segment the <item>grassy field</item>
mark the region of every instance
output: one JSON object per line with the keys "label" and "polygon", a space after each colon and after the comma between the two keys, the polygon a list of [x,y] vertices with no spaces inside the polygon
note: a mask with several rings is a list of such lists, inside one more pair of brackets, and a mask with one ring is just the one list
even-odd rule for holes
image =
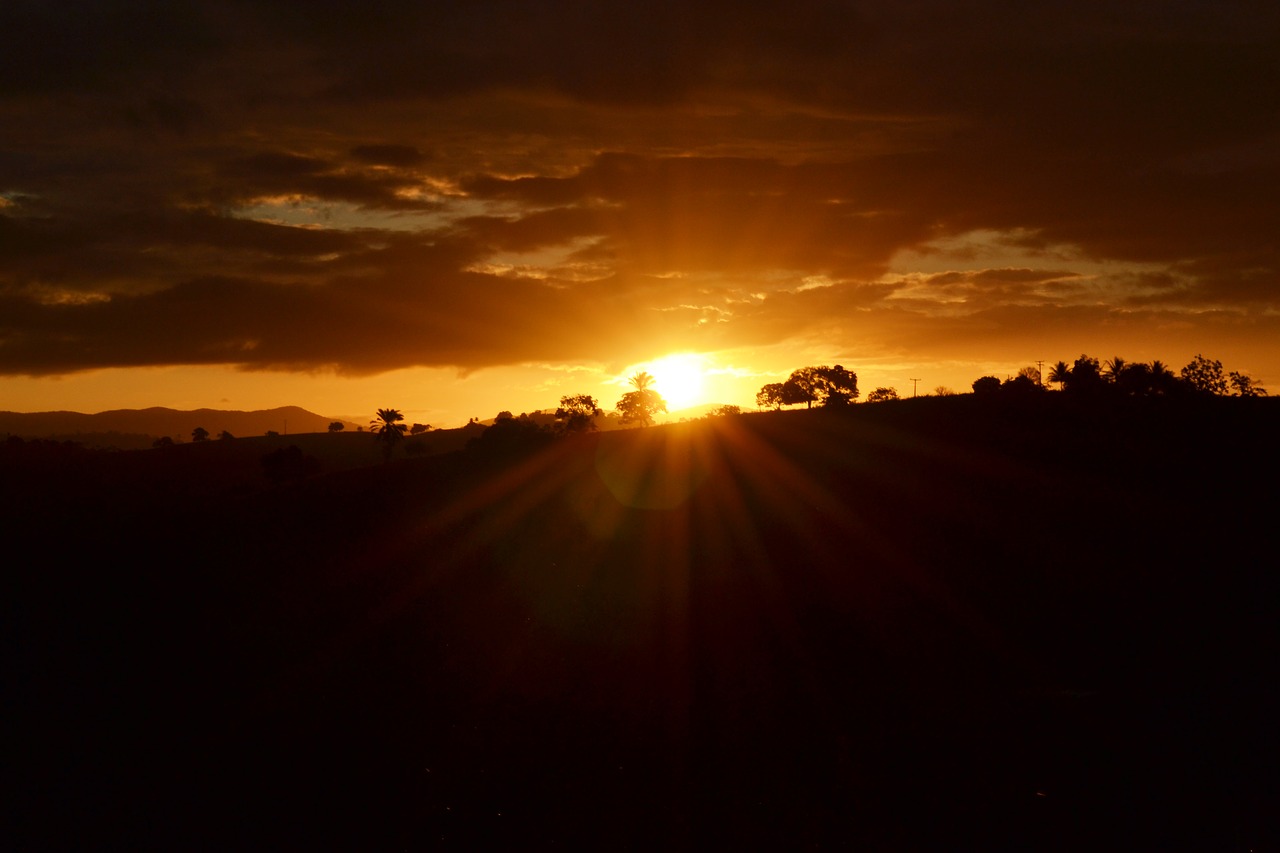
{"label": "grassy field", "polygon": [[135,846],[414,849],[442,847],[665,849],[1275,850],[1280,774],[1275,518],[1280,408],[1272,400],[1122,401],[1086,406],[1049,394],[1017,405],[963,397],[740,416],[562,440],[449,447],[383,464],[368,434],[281,438],[319,461],[317,474],[271,483],[259,469],[269,438],[125,454],[54,454],[5,459],[7,687],[14,848]]}

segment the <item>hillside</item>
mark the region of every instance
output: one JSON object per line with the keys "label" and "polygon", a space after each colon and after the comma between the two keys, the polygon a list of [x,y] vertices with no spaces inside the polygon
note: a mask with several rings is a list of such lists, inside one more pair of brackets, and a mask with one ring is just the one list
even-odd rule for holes
{"label": "hillside", "polygon": [[549,442],[506,443],[351,467],[247,489],[199,486],[200,466],[167,470],[165,451],[108,455],[140,464],[126,486],[73,458],[5,498],[13,553],[39,554],[6,567],[13,726],[26,735],[12,765],[20,776],[18,837],[52,846],[301,846],[311,848],[527,847],[673,849],[1272,849],[1279,839],[1280,755],[1271,729],[1280,715],[1273,495],[1280,469],[1278,400],[1214,400],[1200,406],[1153,400],[1082,406],[1058,396],[1029,404],[938,397],[828,411],[769,412]]}

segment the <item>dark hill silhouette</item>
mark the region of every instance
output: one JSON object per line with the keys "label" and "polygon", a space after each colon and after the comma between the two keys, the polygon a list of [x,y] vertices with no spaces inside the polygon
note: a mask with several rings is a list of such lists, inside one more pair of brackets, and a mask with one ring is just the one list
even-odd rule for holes
{"label": "dark hill silhouette", "polygon": [[[260,436],[270,430],[282,433],[326,432],[333,419],[320,416],[298,407],[290,406],[257,411],[230,411],[210,409],[183,411],[160,407],[106,411],[92,414],[65,411],[32,413],[0,412],[0,435],[7,434],[30,438],[51,438],[80,441],[88,446],[114,446],[120,449],[138,449],[149,445],[153,439],[164,435],[188,441],[195,427],[204,427],[212,439],[225,429],[237,437]],[[356,430],[357,424],[345,422],[346,429]]]}
{"label": "dark hill silhouette", "polygon": [[[22,782],[11,801],[19,846],[428,848],[433,846],[677,849],[1270,849],[1277,844],[1280,758],[1272,727],[1280,714],[1273,521],[1280,405],[1271,400],[1130,400],[1083,404],[1055,394],[1053,399],[921,398],[834,411],[780,411],[529,444],[522,453],[463,450],[344,469],[240,493],[200,490],[156,465],[122,486],[70,459],[47,462],[48,476],[5,498],[11,554],[39,554],[6,567],[8,725],[22,735],[8,768]],[[155,464],[163,452],[113,455]]]}
{"label": "dark hill silhouette", "polygon": [[[238,437],[230,442],[215,439],[156,448],[148,441],[145,450],[110,452],[90,449],[76,442],[11,439],[0,443],[0,503],[30,511],[36,506],[47,506],[49,512],[97,514],[104,499],[103,491],[109,483],[116,502],[131,517],[143,511],[137,502],[152,494],[164,494],[166,501],[234,499],[272,487],[272,479],[264,474],[264,456],[293,448],[315,463],[309,473],[329,473],[382,463],[383,450],[371,432],[347,432]],[[460,451],[482,428],[474,427],[434,431],[407,438],[398,456],[419,457]]]}

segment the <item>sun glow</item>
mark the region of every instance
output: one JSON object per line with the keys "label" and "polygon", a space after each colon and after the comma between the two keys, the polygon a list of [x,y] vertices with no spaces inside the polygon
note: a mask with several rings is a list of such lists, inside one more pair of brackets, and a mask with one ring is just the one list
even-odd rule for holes
{"label": "sun glow", "polygon": [[703,356],[691,353],[671,354],[641,365],[637,369],[649,372],[654,377],[653,388],[666,402],[669,410],[673,411],[705,403],[705,379],[709,361]]}

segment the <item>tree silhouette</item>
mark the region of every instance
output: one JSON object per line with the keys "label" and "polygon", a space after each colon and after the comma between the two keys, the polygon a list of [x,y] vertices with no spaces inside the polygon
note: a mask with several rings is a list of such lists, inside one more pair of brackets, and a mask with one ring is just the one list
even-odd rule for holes
{"label": "tree silhouette", "polygon": [[770,383],[762,387],[756,396],[757,407],[778,409],[783,406],[804,403],[808,409],[815,403],[827,406],[841,406],[852,402],[859,394],[856,374],[840,365],[830,366],[823,365],[803,367],[795,370],[784,383]]}
{"label": "tree silhouette", "polygon": [[1179,384],[1179,378],[1160,360],[1155,360],[1150,364],[1148,380],[1151,392],[1160,395],[1170,394],[1176,391]]}
{"label": "tree silhouette", "polygon": [[403,414],[397,409],[378,409],[376,418],[370,422],[370,431],[374,433],[377,440],[382,443],[385,460],[389,461],[395,446],[403,438],[407,428],[403,421]]}
{"label": "tree silhouette", "polygon": [[1020,370],[1018,374],[1002,383],[999,390],[1004,396],[1018,396],[1023,397],[1033,395],[1044,390],[1033,377],[1027,373]]}
{"label": "tree silhouette", "polygon": [[344,424],[339,421],[333,421],[328,426],[328,431],[332,433],[341,432],[344,428]]}
{"label": "tree silhouette", "polygon": [[899,399],[899,396],[895,388],[882,386],[869,393],[867,397],[867,403],[873,403]]}
{"label": "tree silhouette", "polygon": [[1073,393],[1097,394],[1105,388],[1105,381],[1102,375],[1101,367],[1097,359],[1082,354],[1074,363],[1067,376],[1064,390]]}
{"label": "tree silhouette", "polygon": [[192,432],[192,442],[202,442],[208,440],[210,433],[206,429],[201,426],[197,426]]}
{"label": "tree silhouette", "polygon": [[758,408],[772,408],[776,410],[781,408],[784,403],[784,383],[769,383],[762,387],[756,396],[756,404]]}
{"label": "tree silhouette", "polygon": [[430,425],[428,424],[414,423],[409,430],[409,434],[415,436],[426,432],[430,430]]}
{"label": "tree silhouette", "polygon": [[562,433],[569,434],[588,431],[596,429],[595,419],[603,413],[593,395],[579,394],[577,395],[567,395],[560,398],[560,406],[556,410],[554,415],[557,422],[557,427]]}
{"label": "tree silhouette", "polygon": [[225,441],[234,439],[234,435],[227,430],[224,430],[219,433],[218,438],[220,440]]}
{"label": "tree silhouette", "polygon": [[795,402],[804,402],[807,408],[812,408],[813,403],[821,401],[823,397],[824,380],[821,374],[822,367],[803,367],[794,371],[784,385],[784,396],[789,404]]}
{"label": "tree silhouette", "polygon": [[1120,393],[1130,396],[1149,396],[1152,392],[1152,381],[1151,366],[1141,362],[1124,364],[1114,376],[1113,382]]}
{"label": "tree silhouette", "polygon": [[497,416],[492,425],[486,428],[481,427],[479,433],[466,442],[468,451],[479,452],[490,456],[507,457],[520,455],[540,449],[553,439],[549,430],[540,426],[525,414],[517,418],[508,411],[503,411]]}
{"label": "tree silhouette", "polygon": [[[657,392],[648,387],[651,376],[649,380],[643,383],[645,387],[639,387],[635,390],[627,393],[618,401],[616,408],[621,414],[622,424],[628,424],[638,422],[645,426],[651,425],[654,415],[660,412],[664,413],[668,411],[665,401]],[[632,380],[633,386],[637,378],[648,377],[648,374],[638,374]]]}
{"label": "tree silhouette", "polygon": [[829,407],[847,405],[851,403],[859,396],[856,373],[846,369],[841,365],[837,364],[832,367],[822,366],[817,368],[821,381],[820,391],[823,405]]}
{"label": "tree silhouette", "polygon": [[1058,384],[1060,389],[1065,389],[1067,383],[1070,377],[1071,369],[1064,361],[1058,361],[1051,367],[1048,379],[1050,383]]}
{"label": "tree silhouette", "polygon": [[1234,392],[1234,396],[1247,397],[1259,397],[1268,396],[1265,388],[1249,376],[1237,371],[1231,371],[1228,377],[1229,383]]}
{"label": "tree silhouette", "polygon": [[1129,365],[1125,359],[1116,355],[1105,363],[1103,375],[1105,379],[1113,384],[1118,384],[1123,374]]}
{"label": "tree silhouette", "polygon": [[1207,359],[1198,353],[1181,371],[1181,379],[1193,390],[1201,394],[1222,396],[1228,393],[1228,381],[1223,371],[1223,367],[1220,361]]}
{"label": "tree silhouette", "polygon": [[973,393],[977,395],[985,395],[998,392],[1001,384],[997,376],[984,376],[975,380],[972,384]]}
{"label": "tree silhouette", "polygon": [[760,387],[759,391],[755,391],[755,405],[756,409],[782,409],[782,382],[772,382]]}

